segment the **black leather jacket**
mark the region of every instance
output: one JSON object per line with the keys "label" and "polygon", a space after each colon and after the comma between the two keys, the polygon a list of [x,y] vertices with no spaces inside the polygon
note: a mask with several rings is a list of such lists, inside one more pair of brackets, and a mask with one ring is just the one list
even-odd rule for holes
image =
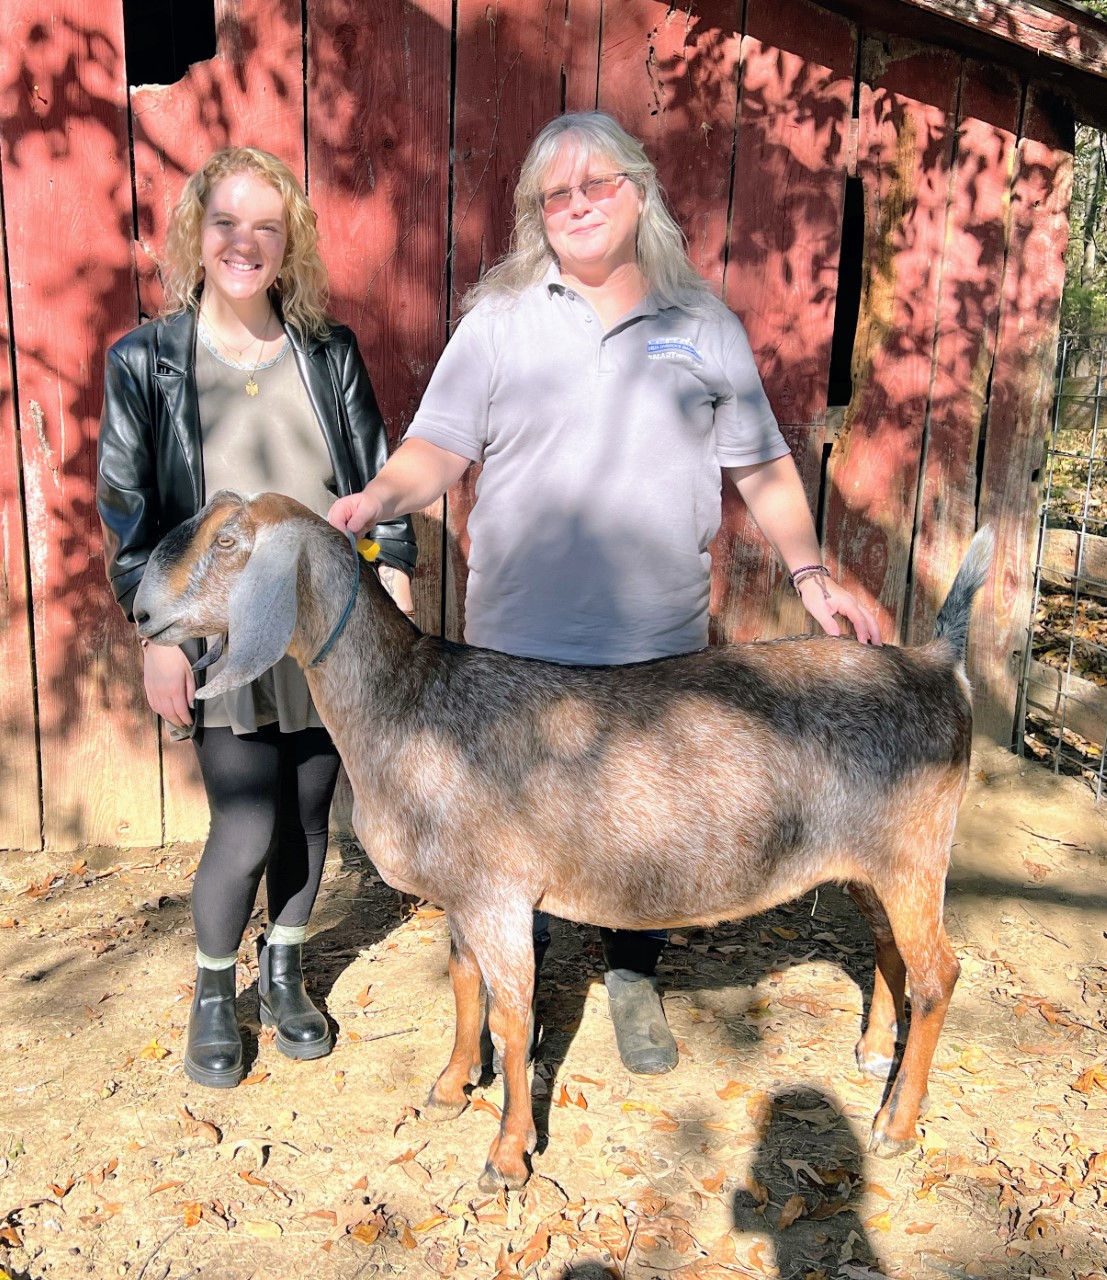
{"label": "black leather jacket", "polygon": [[[97,505],[103,528],[107,574],[115,596],[128,617],[149,556],[163,535],[196,513],[205,501],[197,393],[194,368],[195,312],[188,311],[142,324],[114,344],[106,354],[104,407],[99,431]],[[334,470],[333,485],[337,497],[359,490],[376,474],[387,458],[386,430],[356,340],[349,328],[335,324],[326,340],[305,339],[288,323],[284,324],[301,377],[328,448]],[[411,574],[416,561],[416,543],[408,517],[376,525],[371,535],[381,546],[380,561]]]}

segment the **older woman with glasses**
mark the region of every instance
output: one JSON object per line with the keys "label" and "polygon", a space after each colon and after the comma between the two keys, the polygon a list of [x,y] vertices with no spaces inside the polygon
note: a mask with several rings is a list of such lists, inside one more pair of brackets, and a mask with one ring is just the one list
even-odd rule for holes
{"label": "older woman with glasses", "polygon": [[[328,517],[338,527],[356,531],[428,505],[459,479],[471,462],[483,463],[471,516],[465,640],[520,656],[584,665],[639,662],[698,649],[707,644],[711,541],[720,526],[722,482],[735,484],[765,536],[791,573],[806,608],[827,632],[838,635],[837,615],[848,619],[861,642],[880,643],[875,617],[827,575],[801,481],[766,399],[744,330],[692,266],[643,147],[606,113],[561,115],[539,131],[525,159],[515,194],[515,225],[510,250],[466,296],[464,316],[443,354],[401,447],[363,491],[337,501]],[[607,991],[621,1059],[632,1073],[657,1074],[675,1067],[678,1054],[657,994],[656,969],[664,934],[603,930]],[[548,944],[547,918],[539,910],[535,920],[536,965]]]}

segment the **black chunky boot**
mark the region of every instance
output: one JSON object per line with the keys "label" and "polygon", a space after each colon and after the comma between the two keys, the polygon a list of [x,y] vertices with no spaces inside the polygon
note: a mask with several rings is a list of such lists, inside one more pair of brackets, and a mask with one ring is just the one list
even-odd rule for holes
{"label": "black chunky boot", "polygon": [[605,981],[609,999],[609,1007],[620,1057],[627,1070],[636,1074],[655,1075],[671,1071],[678,1063],[678,1050],[665,1018],[661,1001],[657,991],[656,962],[665,945],[664,941],[645,935],[601,929],[601,933],[607,969]]}
{"label": "black chunky boot", "polygon": [[[551,940],[550,934],[547,932],[542,935],[534,937],[534,973],[531,1009],[528,1025],[528,1032],[526,1058],[528,1065],[533,1062],[538,1035],[537,1008],[540,970]],[[481,1056],[482,1068],[490,1068],[494,1075],[502,1075],[502,1065],[499,1054],[492,1042],[486,1010],[481,1032]]]}
{"label": "black chunky boot", "polygon": [[225,969],[198,968],[193,1001],[189,1018],[184,1068],[188,1078],[199,1084],[215,1088],[230,1088],[238,1085],[243,1073],[243,1047],[237,1021],[235,1002],[235,965]]}
{"label": "black chunky boot", "polygon": [[325,1018],[308,997],[303,980],[300,944],[272,944],[262,936],[257,939],[258,959],[258,988],[261,1023],[266,1026],[276,1026],[276,1046],[285,1055],[295,1059],[312,1059],[327,1055],[332,1047],[330,1028]]}

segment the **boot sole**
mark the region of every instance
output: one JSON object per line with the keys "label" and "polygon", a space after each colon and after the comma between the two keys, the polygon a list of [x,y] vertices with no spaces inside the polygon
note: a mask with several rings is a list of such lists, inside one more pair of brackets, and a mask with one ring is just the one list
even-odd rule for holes
{"label": "boot sole", "polygon": [[[323,1041],[303,1042],[291,1041],[282,1036],[278,1028],[275,1040],[276,1046],[283,1055],[295,1060],[311,1060],[326,1056],[333,1051],[333,1040],[329,1037]],[[278,1025],[276,1019],[269,1015],[265,1011],[261,1011],[261,1024],[266,1027],[274,1027]]]}
{"label": "boot sole", "polygon": [[244,1067],[240,1066],[230,1071],[215,1071],[197,1066],[186,1057],[184,1061],[184,1070],[187,1077],[194,1082],[206,1087],[215,1088],[233,1088],[239,1084],[244,1074]]}

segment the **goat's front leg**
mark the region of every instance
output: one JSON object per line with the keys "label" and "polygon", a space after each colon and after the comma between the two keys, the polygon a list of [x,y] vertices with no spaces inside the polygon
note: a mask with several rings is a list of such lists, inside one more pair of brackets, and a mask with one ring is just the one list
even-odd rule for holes
{"label": "goat's front leg", "polygon": [[461,925],[450,919],[451,937],[449,970],[455,1003],[456,1018],[454,1047],[449,1061],[432,1088],[423,1110],[424,1117],[431,1120],[450,1120],[461,1114],[468,1105],[467,1087],[476,1084],[480,1080],[481,1068],[479,1040],[482,1017],[481,974],[475,955],[467,943]]}

